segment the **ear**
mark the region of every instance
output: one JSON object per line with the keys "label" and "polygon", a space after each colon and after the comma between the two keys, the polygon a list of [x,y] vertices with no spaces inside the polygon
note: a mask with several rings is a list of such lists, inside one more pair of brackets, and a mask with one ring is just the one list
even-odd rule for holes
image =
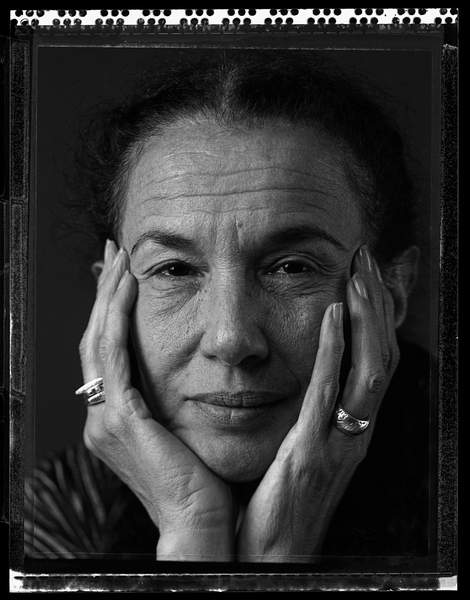
{"label": "ear", "polygon": [[400,255],[394,259],[390,265],[385,269],[384,278],[387,287],[391,293],[395,307],[395,328],[400,327],[406,318],[408,307],[408,298],[415,284],[417,277],[420,252],[416,246],[411,246]]}
{"label": "ear", "polygon": [[104,266],[104,262],[101,260],[94,262],[91,267],[91,271],[97,282],[102,272]]}

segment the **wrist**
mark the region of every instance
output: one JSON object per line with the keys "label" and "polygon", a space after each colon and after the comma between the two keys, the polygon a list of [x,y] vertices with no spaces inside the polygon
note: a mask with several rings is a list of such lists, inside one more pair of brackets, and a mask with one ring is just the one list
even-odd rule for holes
{"label": "wrist", "polygon": [[294,502],[283,502],[281,506],[273,505],[272,515],[266,506],[264,517],[261,521],[250,514],[245,524],[241,529],[237,538],[237,561],[244,562],[318,563],[321,559],[323,543],[330,525],[332,518],[346,487],[345,480],[349,480],[349,476],[341,478],[338,474],[329,474],[324,490],[318,487],[310,486],[315,489],[310,496],[310,502],[294,506]]}
{"label": "wrist", "polygon": [[229,562],[234,560],[234,534],[228,527],[223,528],[197,528],[172,530],[162,531],[157,545],[156,560],[175,561]]}

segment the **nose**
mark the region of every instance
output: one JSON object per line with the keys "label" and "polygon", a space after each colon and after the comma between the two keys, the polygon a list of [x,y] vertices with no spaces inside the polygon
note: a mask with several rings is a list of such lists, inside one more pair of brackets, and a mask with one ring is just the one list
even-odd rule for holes
{"label": "nose", "polygon": [[257,364],[266,358],[269,352],[268,342],[261,328],[261,321],[262,309],[249,292],[250,286],[243,278],[235,275],[229,275],[212,282],[206,296],[206,326],[201,341],[201,350],[205,357],[217,360],[227,366],[248,366]]}

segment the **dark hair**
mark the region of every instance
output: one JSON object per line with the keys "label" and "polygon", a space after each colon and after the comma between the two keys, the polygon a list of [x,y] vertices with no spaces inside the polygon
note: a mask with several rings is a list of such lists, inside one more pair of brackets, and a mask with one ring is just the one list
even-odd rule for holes
{"label": "dark hair", "polygon": [[206,115],[226,125],[241,123],[258,125],[267,120],[279,120],[315,126],[330,135],[344,152],[346,172],[355,187],[376,254],[381,262],[387,262],[414,242],[414,192],[404,155],[402,139],[394,123],[377,102],[357,83],[339,73],[338,68],[310,52],[292,51],[247,51],[236,55],[218,51],[207,52],[203,60],[184,65],[165,67],[148,77],[128,100],[97,114],[83,131],[81,149],[77,158],[82,196],[87,202],[78,201],[81,218],[86,217],[88,231],[100,246],[106,237],[116,238],[128,167],[132,165],[132,150],[148,137],[183,116]]}

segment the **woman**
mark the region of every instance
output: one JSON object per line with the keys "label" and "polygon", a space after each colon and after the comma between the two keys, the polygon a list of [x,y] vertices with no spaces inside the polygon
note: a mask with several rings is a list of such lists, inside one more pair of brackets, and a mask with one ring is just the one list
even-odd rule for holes
{"label": "woman", "polygon": [[382,111],[357,88],[298,52],[278,57],[259,51],[241,61],[218,57],[187,68],[162,71],[150,87],[102,119],[101,134],[88,144],[89,211],[105,244],[103,259],[93,266],[98,279],[96,300],[80,348],[87,416],[82,445],[45,466],[30,484],[36,523],[26,522],[27,553],[69,557],[144,552],[156,547],[156,560],[310,562],[322,554],[424,553],[426,540],[426,399],[421,377],[427,361],[408,349],[403,360],[395,332],[405,318],[419,254],[413,240],[412,186],[406,169],[400,137]]}

